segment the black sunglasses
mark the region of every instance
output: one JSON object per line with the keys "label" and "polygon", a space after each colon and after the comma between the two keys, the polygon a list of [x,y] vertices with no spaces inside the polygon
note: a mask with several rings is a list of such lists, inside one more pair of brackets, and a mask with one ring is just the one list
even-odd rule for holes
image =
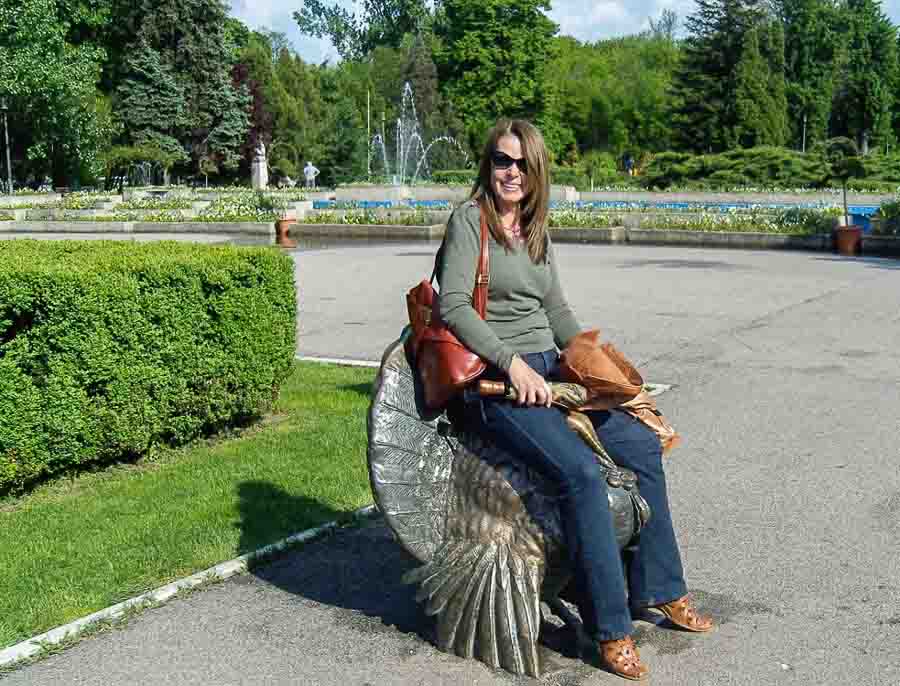
{"label": "black sunglasses", "polygon": [[515,163],[521,174],[527,174],[528,171],[526,158],[513,158],[499,150],[497,150],[492,153],[491,157],[494,167],[500,170],[505,170],[511,168]]}

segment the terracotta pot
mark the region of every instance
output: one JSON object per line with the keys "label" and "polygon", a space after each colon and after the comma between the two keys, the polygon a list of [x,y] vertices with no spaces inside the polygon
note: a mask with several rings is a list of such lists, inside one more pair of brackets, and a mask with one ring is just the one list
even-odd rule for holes
{"label": "terracotta pot", "polygon": [[294,248],[298,245],[296,241],[289,237],[289,227],[295,221],[291,219],[280,219],[275,221],[276,239],[276,244],[285,248]]}
{"label": "terracotta pot", "polygon": [[844,227],[840,227],[836,229],[836,240],[837,250],[839,254],[847,256],[854,256],[859,254],[861,245],[862,228],[857,226],[848,226]]}

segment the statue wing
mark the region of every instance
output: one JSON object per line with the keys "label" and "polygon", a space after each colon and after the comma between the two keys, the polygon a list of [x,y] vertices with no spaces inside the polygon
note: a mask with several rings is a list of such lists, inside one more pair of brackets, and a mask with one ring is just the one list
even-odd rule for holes
{"label": "statue wing", "polygon": [[527,473],[520,463],[474,435],[451,435],[446,417],[425,409],[418,382],[407,361],[401,339],[387,348],[375,385],[369,415],[369,472],[376,503],[401,544],[424,565],[405,575],[404,581],[418,585],[417,600],[424,601],[427,614],[436,616],[439,648],[464,657],[475,657],[492,666],[521,674],[540,676],[537,642],[540,626],[540,597],[548,569],[554,574],[556,565],[546,561],[558,559],[562,535],[556,506],[533,473]]}
{"label": "statue wing", "polygon": [[452,487],[452,506],[448,515],[446,539],[427,564],[406,574],[404,582],[419,585],[416,599],[425,602],[425,613],[437,616],[438,647],[467,658],[477,658],[493,667],[519,674],[541,675],[537,643],[541,622],[540,599],[546,565],[543,533],[526,511],[522,501],[503,473],[462,446],[458,448]]}

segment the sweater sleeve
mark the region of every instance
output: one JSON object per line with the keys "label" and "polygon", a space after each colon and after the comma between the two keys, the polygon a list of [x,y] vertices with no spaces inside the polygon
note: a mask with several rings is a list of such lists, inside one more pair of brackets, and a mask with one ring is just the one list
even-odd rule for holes
{"label": "sweater sleeve", "polygon": [[571,339],[581,332],[581,327],[567,301],[560,284],[555,252],[548,236],[547,243],[548,256],[550,268],[551,281],[550,288],[544,300],[544,307],[557,346],[561,351]]}
{"label": "sweater sleeve", "polygon": [[472,351],[490,363],[506,371],[512,362],[514,351],[502,342],[486,322],[478,315],[473,306],[473,294],[478,257],[480,252],[480,222],[478,212],[467,203],[456,210],[450,218],[438,267],[438,280],[440,285],[439,308],[441,317],[455,335]]}

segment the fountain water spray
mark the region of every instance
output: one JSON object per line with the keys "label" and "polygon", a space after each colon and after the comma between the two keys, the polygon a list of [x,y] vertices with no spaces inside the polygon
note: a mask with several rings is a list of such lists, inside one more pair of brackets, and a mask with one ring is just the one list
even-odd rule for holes
{"label": "fountain water spray", "polygon": [[447,135],[437,137],[425,145],[417,115],[411,85],[406,81],[402,94],[400,114],[396,122],[394,166],[389,163],[387,147],[382,134],[376,134],[372,139],[370,145],[376,149],[380,149],[385,175],[389,177],[394,185],[414,184],[420,175],[427,176],[431,172],[427,157],[434,144],[445,143],[455,147],[461,152],[464,158],[464,165],[468,163],[468,155],[458,141]]}

